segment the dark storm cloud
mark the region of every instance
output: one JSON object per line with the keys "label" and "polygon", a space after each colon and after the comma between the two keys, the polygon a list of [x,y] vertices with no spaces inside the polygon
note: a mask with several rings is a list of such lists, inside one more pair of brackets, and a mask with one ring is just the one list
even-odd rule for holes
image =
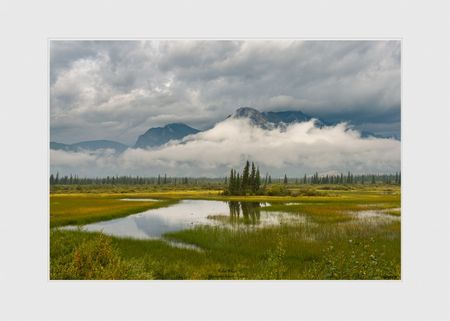
{"label": "dark storm cloud", "polygon": [[350,121],[361,128],[379,129],[393,133],[399,132],[400,104],[400,42],[394,41],[185,41],[52,41],[50,49],[50,65],[51,85],[50,89],[51,139],[67,143],[92,139],[111,139],[133,144],[138,136],[150,127],[163,125],[172,122],[184,122],[194,127],[205,128],[222,119],[241,106],[249,106],[262,110],[279,110],[296,109],[327,120]]}

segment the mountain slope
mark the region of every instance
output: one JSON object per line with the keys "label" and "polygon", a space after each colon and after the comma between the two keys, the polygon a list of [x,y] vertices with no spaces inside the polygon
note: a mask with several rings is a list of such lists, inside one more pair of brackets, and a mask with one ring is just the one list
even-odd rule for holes
{"label": "mountain slope", "polygon": [[115,141],[105,140],[94,140],[90,141],[85,141],[72,144],[66,144],[54,142],[50,142],[50,149],[56,150],[75,151],[85,150],[92,151],[100,149],[112,149],[116,152],[120,153],[126,150],[129,147],[126,145]]}
{"label": "mountain slope", "polygon": [[151,128],[146,132],[142,135],[139,136],[133,148],[145,148],[163,145],[171,140],[178,140],[183,138],[188,135],[195,134],[200,131],[182,123],[173,123],[167,125],[163,127],[159,127]]}
{"label": "mountain slope", "polygon": [[266,117],[268,121],[275,123],[279,123],[281,122],[288,123],[301,122],[308,121],[313,118],[311,116],[307,115],[300,111],[282,111],[280,112],[263,112],[262,114]]}
{"label": "mountain slope", "polygon": [[[260,127],[264,129],[271,129],[277,127],[283,127],[288,124],[308,121],[314,118],[308,115],[307,115],[300,111],[292,111],[270,112],[261,112],[253,108],[247,107],[242,107],[238,109],[231,115],[228,117],[235,118],[248,118],[252,124]],[[316,125],[320,127],[326,124],[322,121],[316,118]]]}

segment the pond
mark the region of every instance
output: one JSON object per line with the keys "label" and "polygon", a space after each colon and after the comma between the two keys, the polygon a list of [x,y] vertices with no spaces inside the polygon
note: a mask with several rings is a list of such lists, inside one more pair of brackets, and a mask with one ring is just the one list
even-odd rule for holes
{"label": "pond", "polygon": [[[264,207],[268,204],[255,202],[233,202],[201,200],[182,200],[178,203],[167,207],[147,210],[143,212],[116,219],[84,225],[82,229],[86,231],[98,231],[110,235],[120,237],[130,237],[140,239],[157,239],[162,237],[166,232],[173,232],[202,225],[217,226],[238,229],[248,229],[274,225],[279,225],[285,223],[305,223],[305,217],[297,214],[265,211]],[[65,229],[74,229],[77,227],[69,226]]]}

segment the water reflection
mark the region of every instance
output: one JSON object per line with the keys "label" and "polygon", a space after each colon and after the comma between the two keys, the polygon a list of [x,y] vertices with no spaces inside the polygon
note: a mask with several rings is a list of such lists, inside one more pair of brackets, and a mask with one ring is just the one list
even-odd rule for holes
{"label": "water reflection", "polygon": [[228,201],[229,208],[229,212],[230,224],[236,225],[242,223],[246,225],[255,225],[260,224],[261,220],[261,204],[258,202],[246,202]]}
{"label": "water reflection", "polygon": [[[156,239],[164,238],[164,233],[173,232],[204,225],[238,228],[256,228],[273,225],[277,225],[288,222],[291,223],[302,223],[305,217],[301,216],[288,213],[272,212],[264,210],[266,203],[229,201],[231,202],[201,200],[182,200],[178,203],[167,207],[147,210],[140,213],[112,220],[93,223],[85,225],[82,228],[87,231],[100,231],[106,234],[121,237],[131,237],[141,239]],[[74,229],[77,227],[71,226],[67,226],[63,229]]]}

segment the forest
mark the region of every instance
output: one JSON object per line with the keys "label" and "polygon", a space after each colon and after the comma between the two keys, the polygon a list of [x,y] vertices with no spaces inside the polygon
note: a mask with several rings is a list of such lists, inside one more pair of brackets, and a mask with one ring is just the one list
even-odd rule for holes
{"label": "forest", "polygon": [[311,174],[305,174],[301,177],[288,177],[286,174],[282,177],[274,177],[267,172],[262,179],[259,168],[252,162],[247,161],[241,173],[232,168],[229,175],[225,177],[185,177],[167,176],[167,174],[159,174],[153,177],[135,176],[116,176],[96,177],[80,177],[75,174],[65,175],[55,174],[51,174],[49,180],[50,186],[61,185],[156,185],[174,186],[178,185],[189,186],[198,186],[212,184],[223,187],[225,195],[254,195],[263,194],[266,187],[272,184],[294,185],[329,184],[338,184],[342,185],[359,184],[363,185],[368,184],[378,184],[401,185],[401,173],[397,172],[388,174],[355,174],[350,171],[346,173],[320,175],[318,172]]}

